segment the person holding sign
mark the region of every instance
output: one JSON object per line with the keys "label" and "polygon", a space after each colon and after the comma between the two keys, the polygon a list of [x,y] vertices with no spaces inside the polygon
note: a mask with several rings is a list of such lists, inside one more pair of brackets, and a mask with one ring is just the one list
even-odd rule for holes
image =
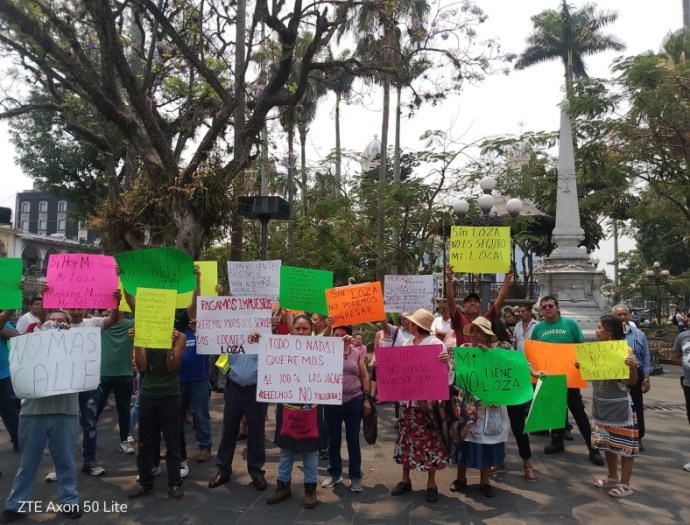
{"label": "person holding sign", "polygon": [[651,358],[650,352],[646,335],[631,322],[631,314],[627,305],[620,304],[613,307],[611,312],[623,322],[627,330],[625,336],[627,342],[630,348],[632,348],[639,365],[638,372],[638,381],[630,390],[630,394],[633,402],[633,406],[637,416],[640,445],[640,452],[644,451],[642,440],[645,434],[644,406],[643,397],[650,389],[650,376],[652,371]]}
{"label": "person holding sign", "polygon": [[343,391],[342,405],[325,405],[324,414],[329,436],[329,475],[322,483],[322,488],[331,488],[343,481],[341,449],[342,427],[344,422],[348,454],[348,468],[352,492],[359,492],[363,490],[361,479],[361,452],[359,438],[363,414],[368,416],[372,411],[371,403],[369,375],[364,362],[364,356],[350,343],[351,339],[352,327],[348,325],[335,328],[333,336],[343,338],[344,354],[342,387]]}
{"label": "person holding sign", "polygon": [[9,321],[15,310],[2,310],[0,313],[0,415],[11,440],[15,452],[19,452],[18,436],[19,414],[19,402],[14,391],[10,374],[9,351],[7,344],[8,340],[19,335],[17,331]]}
{"label": "person holding sign", "polygon": [[[280,449],[277,485],[276,491],[266,499],[267,504],[276,504],[283,501],[291,496],[291,482],[294,459],[297,454],[301,454],[303,459],[304,483],[305,495],[303,505],[305,509],[314,509],[318,502],[316,491],[318,476],[319,448],[319,430],[321,426],[321,417],[322,411],[317,404],[296,405],[278,403],[276,407],[276,426],[274,442]],[[312,321],[308,316],[301,314],[293,317],[291,335],[302,336],[311,336],[313,329]],[[251,433],[253,424],[249,421],[249,430]]]}
{"label": "person holding sign", "polygon": [[[455,301],[454,292],[453,279],[454,271],[450,265],[445,269],[446,285],[446,295],[452,327],[455,332],[457,345],[470,342],[469,337],[463,333],[463,327],[469,324],[480,315],[481,309],[480,296],[475,293],[471,293],[464,298],[462,312],[458,307]],[[483,317],[490,320],[499,316],[508,294],[513,273],[512,269],[504,275],[504,280],[496,300]]]}
{"label": "person holding sign", "polygon": [[[557,299],[552,296],[545,296],[540,301],[540,309],[543,319],[533,330],[532,339],[552,343],[578,343],[584,341],[584,336],[578,324],[573,319],[561,316]],[[604,461],[599,451],[591,447],[591,425],[586,413],[581,393],[579,388],[568,388],[567,397],[567,405],[574,418],[589,451],[589,459],[594,465],[603,466]],[[552,440],[550,444],[545,447],[544,452],[548,454],[556,454],[564,451],[564,428],[551,431]],[[567,422],[567,414],[563,423]]]}
{"label": "person holding sign", "polygon": [[[79,393],[71,393],[23,400],[21,408],[19,427],[19,443],[22,454],[21,461],[1,518],[5,524],[23,518],[25,513],[21,510],[26,502],[32,500],[31,489],[47,445],[57,473],[56,480],[58,484],[58,503],[68,509],[62,513],[69,518],[79,518],[82,514],[80,510],[75,457],[79,428]],[[46,328],[69,328],[70,317],[63,311],[54,311],[49,316]]]}
{"label": "person holding sign", "polygon": [[[480,490],[483,495],[490,498],[495,497],[495,492],[490,482],[491,467],[495,465],[503,465],[505,456],[505,444],[510,423],[506,406],[484,405],[466,389],[461,388],[461,395],[468,403],[467,417],[468,421],[463,429],[464,438],[457,450],[457,470],[456,479],[451,485],[451,491],[459,492],[467,487],[467,467],[480,469]],[[465,326],[464,335],[470,338],[470,343],[465,343],[461,347],[473,347],[486,351],[490,348],[512,349],[512,345],[505,341],[500,341],[492,329],[491,321],[481,316],[473,320],[471,324]]]}
{"label": "person holding sign", "polygon": [[[625,363],[630,369],[629,378],[623,379],[592,380],[593,396],[593,409],[592,445],[595,449],[604,450],[609,478],[596,480],[594,485],[600,488],[610,489],[607,494],[615,499],[632,495],[633,491],[630,486],[634,458],[639,455],[639,437],[636,413],[633,409],[630,388],[637,383],[638,363],[631,349]],[[600,341],[625,340],[625,326],[620,319],[612,315],[607,315],[600,318],[595,331],[597,339]],[[618,459],[619,455],[621,459],[621,477],[618,479]]]}
{"label": "person holding sign", "polygon": [[[168,350],[134,347],[136,365],[138,370],[145,371],[142,382],[139,415],[139,435],[137,465],[139,475],[138,482],[128,494],[129,499],[141,497],[151,493],[154,489],[153,469],[159,449],[161,432],[165,441],[169,491],[169,496],[177,501],[185,497],[181,487],[180,470],[181,466],[179,434],[181,425],[180,394],[180,386],[178,376],[178,369],[186,346],[186,336],[173,329],[171,346]],[[134,340],[135,330],[130,329],[130,337]]]}
{"label": "person holding sign", "polygon": [[[435,471],[445,469],[448,458],[448,454],[443,443],[443,439],[433,416],[435,401],[401,401],[401,411],[398,423],[398,433],[394,450],[394,460],[402,466],[402,479],[391,492],[391,496],[400,496],[412,490],[410,471],[415,470],[428,473],[426,500],[431,503],[438,502],[438,491],[435,480]],[[424,309],[418,309],[413,314],[406,316],[411,337],[404,346],[443,345],[442,341],[430,333],[434,315]],[[444,349],[438,356],[439,360],[449,365],[448,353]]]}

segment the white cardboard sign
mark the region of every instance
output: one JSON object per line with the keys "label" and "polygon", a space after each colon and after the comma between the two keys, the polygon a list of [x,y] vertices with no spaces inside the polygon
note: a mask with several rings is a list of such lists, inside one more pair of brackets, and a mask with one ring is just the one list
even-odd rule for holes
{"label": "white cardboard sign", "polygon": [[271,260],[269,261],[228,261],[228,275],[230,294],[234,296],[261,297],[277,300],[279,295],[281,260]]}
{"label": "white cardboard sign", "polygon": [[431,275],[384,275],[384,295],[385,309],[386,313],[393,312],[401,313],[404,312],[413,312],[421,307],[433,313],[434,309],[432,301],[434,297],[434,277]]}

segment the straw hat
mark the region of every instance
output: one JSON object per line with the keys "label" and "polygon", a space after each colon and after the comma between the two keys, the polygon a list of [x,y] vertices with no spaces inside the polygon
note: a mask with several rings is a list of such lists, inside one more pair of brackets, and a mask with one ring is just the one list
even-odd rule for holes
{"label": "straw hat", "polygon": [[470,328],[473,324],[478,327],[486,334],[490,336],[490,341],[493,342],[498,339],[491,329],[491,321],[484,317],[479,316],[470,324],[465,324],[463,327],[463,334],[468,337],[470,333]]}
{"label": "straw hat", "polygon": [[426,331],[430,333],[431,331],[431,327],[434,318],[433,314],[425,309],[419,308],[414,313],[403,316],[406,318],[412,323]]}

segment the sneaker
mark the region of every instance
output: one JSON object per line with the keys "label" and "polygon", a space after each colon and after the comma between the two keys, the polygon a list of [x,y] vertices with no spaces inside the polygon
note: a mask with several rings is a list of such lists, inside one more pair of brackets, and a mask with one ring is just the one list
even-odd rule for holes
{"label": "sneaker", "polygon": [[[152,476],[156,477],[157,476],[161,474],[162,470],[160,466],[153,466],[151,472]],[[136,480],[138,483],[139,481],[139,475],[137,475]]]}
{"label": "sneaker", "polygon": [[181,462],[180,467],[180,476],[182,479],[186,478],[189,474],[189,469],[188,465],[187,460],[185,460]]}
{"label": "sneaker", "polygon": [[135,453],[134,449],[133,448],[128,442],[129,441],[124,441],[120,443],[118,447],[119,451],[126,455],[130,455]]}
{"label": "sneaker", "polygon": [[564,452],[565,448],[563,442],[564,441],[560,441],[552,440],[552,442],[544,448],[545,454],[554,454]]}
{"label": "sneaker", "polygon": [[180,500],[184,498],[184,493],[180,486],[174,486],[170,488],[168,493],[171,498],[176,500]]}
{"label": "sneaker", "polygon": [[350,489],[353,492],[362,492],[363,488],[361,479],[357,478],[351,480],[351,484]]}
{"label": "sneaker", "polygon": [[131,444],[135,442],[135,440],[130,434],[127,438],[127,443]]}
{"label": "sneaker", "polygon": [[106,471],[103,467],[95,463],[85,463],[82,468],[82,472],[90,475],[96,477],[104,475]]}
{"label": "sneaker", "polygon": [[683,470],[690,472],[690,462],[686,463],[683,467],[682,466]]}
{"label": "sneaker", "polygon": [[212,456],[211,449],[209,448],[204,448],[202,449],[201,449],[199,454],[197,458],[197,462],[199,463],[203,463],[208,461]]}
{"label": "sneaker", "polygon": [[146,489],[138,483],[133,487],[133,489],[128,492],[128,498],[133,499],[147,495],[153,493],[154,488]]}
{"label": "sneaker", "polygon": [[53,471],[48,474],[45,479],[46,482],[55,482],[57,481],[57,477],[56,472]]}
{"label": "sneaker", "polygon": [[343,481],[342,475],[338,476],[330,476],[324,479],[321,485],[323,489],[324,488],[331,488],[338,484],[342,483]]}
{"label": "sneaker", "polygon": [[24,513],[11,510],[4,510],[0,516],[0,523],[12,523],[22,519],[27,515]]}

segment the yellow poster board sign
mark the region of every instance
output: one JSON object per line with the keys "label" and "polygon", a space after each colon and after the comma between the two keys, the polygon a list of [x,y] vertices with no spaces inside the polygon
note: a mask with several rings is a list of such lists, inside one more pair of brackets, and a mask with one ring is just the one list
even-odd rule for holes
{"label": "yellow poster board sign", "polygon": [[138,288],[135,317],[135,335],[134,346],[158,349],[170,349],[172,345],[172,338],[174,323],[176,298],[177,294],[176,290],[162,289]]}
{"label": "yellow poster board sign", "polygon": [[[217,261],[195,261],[194,265],[198,266],[201,274],[200,296],[217,296],[216,286],[218,283],[218,265]],[[187,292],[177,295],[176,304],[176,308],[187,308],[190,304],[193,296],[193,292]]]}
{"label": "yellow poster board sign", "polygon": [[575,349],[580,367],[580,373],[582,378],[588,380],[619,379],[628,379],[630,375],[630,368],[625,364],[625,360],[630,351],[626,340],[617,340],[613,341],[605,341],[575,344]]}
{"label": "yellow poster board sign", "polygon": [[485,226],[481,227],[467,226],[453,226],[451,230],[450,247],[450,264],[455,272],[468,273],[505,273],[510,270],[511,258],[510,227]]}

